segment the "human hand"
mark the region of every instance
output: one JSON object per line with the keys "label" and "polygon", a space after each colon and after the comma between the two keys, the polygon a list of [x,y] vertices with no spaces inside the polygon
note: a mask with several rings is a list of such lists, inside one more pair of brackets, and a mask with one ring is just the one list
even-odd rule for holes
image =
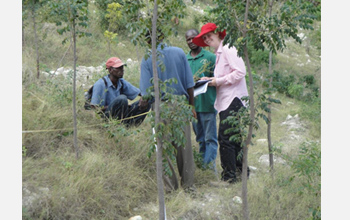
{"label": "human hand", "polygon": [[142,110],[146,109],[148,105],[148,101],[147,100],[143,100],[142,96],[139,101],[139,108]]}
{"label": "human hand", "polygon": [[204,77],[200,78],[200,80],[211,80],[213,78],[211,77]]}
{"label": "human hand", "polygon": [[192,108],[192,113],[194,118],[197,119],[197,115],[195,110],[196,109]]}
{"label": "human hand", "polygon": [[211,77],[211,80],[208,84],[208,86],[212,86],[216,87],[217,86],[216,82],[216,78],[215,77]]}

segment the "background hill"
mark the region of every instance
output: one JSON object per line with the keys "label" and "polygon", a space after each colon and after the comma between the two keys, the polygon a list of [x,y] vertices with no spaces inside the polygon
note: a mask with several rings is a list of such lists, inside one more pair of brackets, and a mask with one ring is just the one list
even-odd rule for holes
{"label": "background hill", "polygon": [[[145,48],[133,45],[130,40],[132,35],[122,28],[110,48],[103,34],[104,30],[99,10],[96,4],[90,4],[90,23],[88,30],[93,36],[78,39],[77,44],[78,65],[81,71],[78,86],[78,141],[82,154],[80,159],[76,159],[73,147],[72,118],[72,72],[63,73],[65,69],[72,69],[73,55],[69,42],[62,44],[64,36],[58,35],[56,25],[45,18],[44,8],[37,15],[37,33],[39,41],[40,65],[40,78],[36,80],[36,56],[35,39],[29,12],[23,15],[22,56],[22,130],[27,132],[22,132],[22,219],[127,219],[136,215],[141,215],[143,219],[157,219],[158,214],[155,159],[155,155],[149,153],[152,140],[150,117],[139,127],[128,129],[116,122],[105,123],[93,112],[83,110],[84,91],[105,73],[104,62],[111,56],[117,56],[129,64],[125,71],[125,78],[138,87],[139,82],[139,71],[141,58],[145,53]],[[302,45],[288,39],[286,51],[276,55],[274,66],[276,92],[272,95],[281,101],[282,105],[274,105],[272,109],[272,138],[275,151],[276,164],[274,178],[269,174],[265,159],[268,153],[266,137],[266,124],[262,121],[250,148],[248,162],[252,169],[252,175],[248,183],[248,195],[251,219],[316,219],[320,211],[321,195],[320,191],[321,177],[320,139],[321,135],[321,31],[320,22],[315,22],[313,31],[300,31],[300,36],[303,40]],[[241,206],[236,196],[241,197],[241,182],[225,189],[213,187],[210,182],[218,178],[209,171],[197,168],[195,175],[196,195],[190,195],[181,190],[165,195],[168,219],[241,219]],[[202,12],[211,5],[211,1],[197,1],[195,5],[189,4],[186,10],[188,15],[179,21],[178,35],[170,38],[168,43],[189,52],[184,36],[187,29],[192,28],[200,29]],[[257,79],[264,79],[267,69],[268,52],[256,51],[251,50],[251,56],[254,72]],[[198,146],[192,133],[192,143],[194,152],[198,152]],[[219,155],[216,162],[218,171],[221,172]],[[264,87],[262,82],[256,86],[262,91]]]}

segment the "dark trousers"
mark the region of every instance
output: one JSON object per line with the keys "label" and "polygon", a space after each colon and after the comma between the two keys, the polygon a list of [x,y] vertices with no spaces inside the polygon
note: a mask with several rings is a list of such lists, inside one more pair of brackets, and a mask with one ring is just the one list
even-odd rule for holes
{"label": "dark trousers", "polygon": [[131,119],[122,120],[121,124],[122,123],[128,126],[131,125],[139,125],[142,123],[146,116],[146,114],[140,116],[134,117],[132,117],[149,111],[151,107],[151,105],[150,105],[146,108],[141,110],[139,107],[139,101],[134,102],[130,105],[128,105],[128,100],[126,96],[124,95],[120,95],[114,100],[110,103],[105,113],[106,117],[111,117],[115,119],[120,119],[129,118]]}
{"label": "dark trousers", "polygon": [[[239,135],[239,131],[233,131],[227,134],[225,134],[226,129],[233,127],[227,123],[222,123],[228,116],[232,115],[231,111],[238,112],[241,107],[244,107],[240,99],[236,97],[234,99],[226,110],[220,112],[219,115],[220,121],[218,135],[220,158],[221,162],[221,166],[223,170],[221,174],[221,179],[228,182],[232,183],[237,181],[236,172],[242,172],[242,167],[243,155],[240,155],[239,159],[236,158],[240,153],[242,149],[241,142],[234,141],[230,141],[229,138],[234,135]],[[249,168],[248,171],[249,174]]]}

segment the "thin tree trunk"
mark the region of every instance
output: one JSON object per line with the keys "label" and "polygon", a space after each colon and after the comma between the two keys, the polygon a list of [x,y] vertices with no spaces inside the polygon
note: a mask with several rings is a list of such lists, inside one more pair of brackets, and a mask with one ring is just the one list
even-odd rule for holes
{"label": "thin tree trunk", "polygon": [[248,147],[250,144],[252,136],[254,120],[255,116],[254,98],[253,95],[254,95],[253,90],[253,85],[252,81],[253,81],[251,72],[249,59],[248,56],[247,48],[245,45],[244,50],[245,58],[248,71],[249,75],[249,90],[250,116],[251,124],[249,125],[248,134],[246,141],[243,147],[243,151],[242,176],[242,189],[243,211],[243,216],[245,220],[249,220],[249,215],[248,196],[247,180],[248,158]]}
{"label": "thin tree trunk", "polygon": [[[268,107],[270,110],[270,112],[268,112],[268,125],[267,132],[268,144],[269,156],[269,160],[270,170],[272,174],[273,172],[274,167],[273,158],[272,146],[271,131],[271,124],[272,120],[271,115],[271,103]],[[270,77],[269,82],[269,89],[273,88],[272,87],[272,52],[270,49],[269,56],[269,73]],[[272,13],[272,9],[274,1],[275,0],[271,0],[271,2],[269,2],[269,18],[271,18]],[[269,98],[271,98],[271,95],[269,95]]]}
{"label": "thin tree trunk", "polygon": [[[157,70],[157,58],[156,49],[157,35],[156,24],[158,15],[157,14],[158,7],[157,0],[154,0],[154,6],[152,24],[152,58],[153,76],[154,80],[155,102],[155,124],[156,132],[158,132],[158,125],[160,121],[160,107],[159,109],[160,104],[159,83],[158,75]],[[162,160],[162,141],[157,136],[157,161],[156,159],[157,177],[158,194],[159,204],[159,220],[165,220],[166,218],[165,202],[164,195],[163,175]]]}
{"label": "thin tree trunk", "polygon": [[[272,146],[271,133],[271,121],[272,123],[271,114],[271,105],[270,103],[268,107],[270,110],[270,112],[268,112],[268,120],[267,135],[268,141],[269,159],[270,171],[273,171],[274,167],[273,158]],[[272,71],[272,51],[270,51],[269,56],[269,73],[270,77],[269,82],[269,88],[272,88],[272,75],[271,77]],[[271,95],[269,95],[269,98],[271,98]]]}
{"label": "thin tree trunk", "polygon": [[[249,216],[248,195],[247,181],[248,155],[248,147],[251,141],[255,116],[254,95],[253,80],[250,65],[250,61],[248,55],[247,42],[244,46],[244,54],[249,75],[249,92],[250,116],[250,120],[251,120],[248,131],[248,135],[245,143],[243,147],[243,161],[242,170],[243,168],[242,177],[242,190],[243,210],[243,217],[245,220],[249,220]],[[249,7],[249,0],[247,0],[246,3],[243,33],[243,38],[245,38],[246,37],[247,29],[246,30],[248,17]]]}
{"label": "thin tree trunk", "polygon": [[111,44],[109,38],[108,40],[108,45],[109,57],[111,54]]}
{"label": "thin tree trunk", "polygon": [[[138,44],[136,44],[136,51],[138,63],[139,61],[140,63],[142,58],[140,59],[138,48]],[[138,14],[137,17],[137,21],[139,21],[140,14],[138,9],[137,14]]]}
{"label": "thin tree trunk", "polygon": [[36,61],[37,75],[38,80],[40,75],[39,68],[39,60],[38,43],[38,39],[36,29],[35,12],[35,6],[33,2],[32,9],[32,17],[33,21],[34,35],[35,39],[36,55]]}
{"label": "thin tree trunk", "polygon": [[72,24],[73,34],[73,47],[74,52],[73,56],[74,58],[74,62],[73,67],[74,65],[73,83],[73,110],[74,128],[74,146],[76,154],[76,157],[78,160],[79,156],[79,150],[77,140],[77,123],[76,104],[76,63],[77,59],[76,54],[76,39],[75,26],[75,22],[73,19],[73,26]]}

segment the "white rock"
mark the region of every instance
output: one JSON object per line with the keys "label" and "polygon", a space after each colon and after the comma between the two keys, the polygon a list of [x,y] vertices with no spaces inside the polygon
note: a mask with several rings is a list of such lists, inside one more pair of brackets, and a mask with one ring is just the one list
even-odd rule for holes
{"label": "white rock", "polygon": [[89,75],[89,72],[85,69],[81,69],[77,72],[77,76],[84,76]]}
{"label": "white rock", "polygon": [[71,71],[74,72],[70,69],[67,69],[63,71],[62,74],[65,78]]}
{"label": "white rock", "polygon": [[[259,161],[258,159],[259,163],[260,163],[266,166],[269,166],[269,155],[267,154],[260,156]],[[274,163],[285,164],[286,164],[286,161],[281,158],[277,157],[274,154],[273,159]]]}
{"label": "white rock", "polygon": [[253,166],[249,166],[250,171],[253,172],[257,171],[258,169],[257,168]]}
{"label": "white rock", "polygon": [[257,142],[262,143],[266,143],[267,141],[267,139],[257,139]]}
{"label": "white rock", "polygon": [[64,67],[61,67],[57,69],[56,74],[62,74],[64,71]]}
{"label": "white rock", "polygon": [[234,198],[233,196],[233,202],[237,203],[242,204],[242,200],[239,196],[235,196]]}
{"label": "white rock", "polygon": [[96,69],[96,71],[102,71],[104,68],[101,66],[97,66]]}
{"label": "white rock", "polygon": [[292,130],[290,137],[292,140],[300,140],[301,138],[299,135],[295,134],[294,130],[293,132]]}
{"label": "white rock", "polygon": [[129,220],[142,220],[142,217],[139,215],[129,218]]}
{"label": "white rock", "polygon": [[96,67],[91,66],[86,68],[89,73],[94,73],[96,71],[95,68]]}

